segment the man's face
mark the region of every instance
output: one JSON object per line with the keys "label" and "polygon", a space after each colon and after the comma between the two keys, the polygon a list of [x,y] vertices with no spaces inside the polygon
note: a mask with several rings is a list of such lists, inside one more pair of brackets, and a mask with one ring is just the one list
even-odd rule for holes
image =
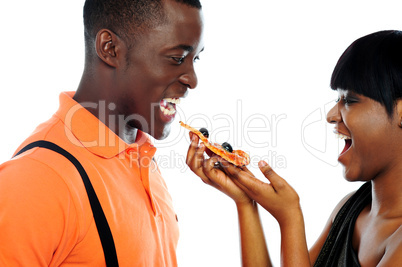
{"label": "man's face", "polygon": [[202,34],[203,30],[203,20],[201,10],[172,1],[165,1],[165,10],[168,22],[147,31],[136,38],[126,56],[127,60],[125,70],[119,70],[116,87],[118,92],[115,92],[117,96],[116,103],[120,114],[126,115],[126,121],[130,120],[129,125],[148,133],[157,139],[164,139],[170,133],[170,124],[174,118],[178,99],[186,96],[188,90],[196,87],[197,79],[194,69],[194,64],[203,48]]}

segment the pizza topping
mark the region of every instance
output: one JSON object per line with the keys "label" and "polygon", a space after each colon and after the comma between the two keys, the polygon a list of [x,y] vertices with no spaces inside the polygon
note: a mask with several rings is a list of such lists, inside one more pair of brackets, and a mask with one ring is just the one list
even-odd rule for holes
{"label": "pizza topping", "polygon": [[201,130],[203,130],[203,127],[199,130],[196,129],[180,121],[180,125],[185,128],[196,134],[205,145],[207,149],[207,153],[209,156],[211,152],[221,157],[231,163],[237,166],[247,166],[250,162],[250,156],[245,152],[241,150],[233,150],[231,146],[226,142],[221,145],[216,143],[211,143]]}
{"label": "pizza topping", "polygon": [[206,128],[202,128],[199,130],[203,135],[204,136],[207,138],[209,137],[209,133],[207,129]]}
{"label": "pizza topping", "polygon": [[233,152],[233,148],[232,147],[229,143],[225,142],[221,145],[222,147],[222,148],[231,153]]}

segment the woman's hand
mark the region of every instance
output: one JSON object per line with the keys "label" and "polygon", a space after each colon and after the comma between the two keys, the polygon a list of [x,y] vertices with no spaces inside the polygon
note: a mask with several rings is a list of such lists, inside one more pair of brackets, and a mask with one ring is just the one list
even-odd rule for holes
{"label": "woman's hand", "polygon": [[[201,178],[203,182],[216,188],[230,197],[235,201],[237,207],[239,224],[242,258],[242,266],[272,266],[266,244],[264,235],[258,211],[257,204],[251,199],[248,196],[222,169],[221,161],[231,165],[220,157],[208,152],[206,153],[210,156],[209,160],[204,158],[205,147],[203,143],[199,144],[199,136],[190,132],[191,143],[188,152],[186,162],[192,171]],[[237,168],[243,173],[252,176],[252,173],[246,168]]]}
{"label": "woman's hand", "polygon": [[240,187],[243,191],[247,193],[249,197],[257,202],[264,208],[273,215],[280,225],[281,233],[281,260],[282,266],[311,266],[306,241],[303,216],[299,201],[299,196],[291,186],[287,182],[274,172],[270,166],[264,161],[259,161],[259,167],[261,171],[270,183],[265,183],[256,178],[249,172],[245,172],[229,163],[222,160],[221,164],[226,174],[232,178],[236,185]]}
{"label": "woman's hand", "polygon": [[280,225],[290,222],[295,215],[301,215],[301,210],[299,201],[299,197],[295,190],[282,178],[274,172],[272,168],[264,161],[259,161],[259,167],[261,171],[270,183],[265,183],[258,179],[250,172],[237,167],[222,159],[220,165],[224,168],[222,168],[227,175],[232,178],[233,182],[252,199],[259,203],[260,205],[274,216]]}
{"label": "woman's hand", "polygon": [[[201,178],[203,182],[209,185],[214,187],[227,195],[235,201],[237,205],[242,204],[249,204],[253,202],[247,195],[247,194],[240,189],[221,169],[219,161],[224,160],[217,156],[213,156],[208,159],[204,159],[205,145],[201,142],[199,145],[199,138],[195,133],[190,132],[191,143],[187,154],[186,163],[195,174]],[[246,168],[242,168],[242,171],[251,175],[253,175]]]}

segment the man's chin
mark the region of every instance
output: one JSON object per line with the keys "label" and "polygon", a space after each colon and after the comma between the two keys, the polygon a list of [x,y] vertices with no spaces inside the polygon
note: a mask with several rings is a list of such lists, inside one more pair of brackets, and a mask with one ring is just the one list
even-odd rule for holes
{"label": "man's chin", "polygon": [[161,128],[155,129],[153,133],[151,133],[151,136],[157,140],[162,140],[166,139],[169,135],[171,131],[171,125],[170,123],[166,125],[164,125],[166,126]]}

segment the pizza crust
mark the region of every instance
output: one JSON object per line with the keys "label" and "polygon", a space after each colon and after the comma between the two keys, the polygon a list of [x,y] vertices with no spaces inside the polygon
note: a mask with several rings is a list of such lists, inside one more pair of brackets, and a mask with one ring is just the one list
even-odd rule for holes
{"label": "pizza crust", "polygon": [[222,148],[222,146],[216,143],[212,143],[198,130],[180,121],[180,125],[185,128],[196,134],[209,150],[231,163],[235,165],[240,167],[248,165],[250,163],[250,159],[249,155],[245,152],[241,150],[233,150],[233,153],[229,152]]}

